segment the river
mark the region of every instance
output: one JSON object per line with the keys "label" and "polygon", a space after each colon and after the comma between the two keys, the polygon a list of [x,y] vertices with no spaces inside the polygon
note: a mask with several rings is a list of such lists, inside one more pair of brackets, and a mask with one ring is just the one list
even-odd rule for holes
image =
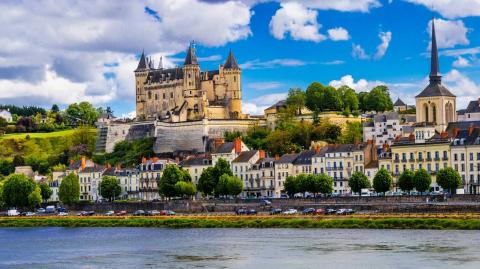
{"label": "river", "polygon": [[146,228],[1,228],[0,233],[0,268],[146,268],[259,268],[263,269],[298,268],[434,268],[480,268],[480,232],[476,231],[391,230],[284,229],[168,229]]}

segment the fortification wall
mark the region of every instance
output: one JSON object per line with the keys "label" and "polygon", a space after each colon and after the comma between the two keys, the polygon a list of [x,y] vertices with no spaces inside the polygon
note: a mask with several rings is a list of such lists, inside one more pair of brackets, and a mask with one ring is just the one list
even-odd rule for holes
{"label": "fortification wall", "polygon": [[154,122],[136,122],[134,123],[110,123],[107,127],[107,132],[105,146],[105,152],[112,152],[115,144],[121,141],[139,139],[148,137],[152,137],[154,134],[155,126]]}

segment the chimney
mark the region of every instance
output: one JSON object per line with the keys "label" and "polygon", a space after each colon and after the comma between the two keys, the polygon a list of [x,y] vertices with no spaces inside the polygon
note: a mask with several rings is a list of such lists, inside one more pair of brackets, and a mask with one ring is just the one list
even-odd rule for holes
{"label": "chimney", "polygon": [[409,136],[409,140],[412,141],[416,140],[415,139],[415,136],[412,132]]}
{"label": "chimney", "polygon": [[277,153],[275,156],[275,160],[280,160],[280,157]]}
{"label": "chimney", "polygon": [[86,158],[87,157],[83,156],[81,158],[81,169],[84,170],[86,166]]}
{"label": "chimney", "polygon": [[264,159],[265,157],[265,151],[263,150],[259,150],[259,157],[260,159]]}
{"label": "chimney", "polygon": [[475,127],[472,126],[468,127],[468,134],[469,136],[473,133],[474,129],[474,128]]}
{"label": "chimney", "polygon": [[144,157],[142,157],[142,164],[145,164],[147,161],[148,160]]}
{"label": "chimney", "polygon": [[106,165],[107,168],[111,168],[111,166],[109,162],[107,162]]}
{"label": "chimney", "polygon": [[175,163],[177,163],[177,165],[180,161],[180,159],[177,155],[177,157],[175,157]]}
{"label": "chimney", "polygon": [[318,154],[319,154],[321,149],[320,146],[317,145],[315,148],[315,153]]}
{"label": "chimney", "polygon": [[158,157],[153,157],[152,160],[153,163],[156,163],[158,161]]}
{"label": "chimney", "polygon": [[234,145],[235,153],[241,153],[242,149],[243,148],[241,146],[242,142],[240,138],[235,138],[234,141]]}
{"label": "chimney", "polygon": [[444,139],[448,138],[448,132],[444,131],[442,132],[441,132],[440,136],[443,140]]}
{"label": "chimney", "polygon": [[459,128],[453,128],[453,137],[456,137],[458,134],[460,130]]}
{"label": "chimney", "polygon": [[70,159],[70,165],[73,165],[75,161],[72,159]]}
{"label": "chimney", "polygon": [[121,170],[121,165],[119,164],[117,164],[116,167],[117,170]]}

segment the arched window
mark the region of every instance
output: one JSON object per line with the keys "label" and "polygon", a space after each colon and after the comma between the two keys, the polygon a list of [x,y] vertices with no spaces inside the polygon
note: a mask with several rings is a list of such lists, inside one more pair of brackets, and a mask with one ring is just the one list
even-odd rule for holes
{"label": "arched window", "polygon": [[428,122],[429,120],[429,116],[428,105],[426,104],[424,104],[424,110],[425,122]]}
{"label": "arched window", "polygon": [[151,99],[152,97],[152,95],[150,91],[148,93],[148,99]]}
{"label": "arched window", "polygon": [[436,113],[436,108],[435,104],[432,104],[432,115],[433,121],[435,124],[437,120]]}

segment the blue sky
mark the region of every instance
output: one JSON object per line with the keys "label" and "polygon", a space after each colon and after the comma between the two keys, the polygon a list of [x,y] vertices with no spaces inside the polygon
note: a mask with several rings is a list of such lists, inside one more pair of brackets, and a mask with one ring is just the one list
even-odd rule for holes
{"label": "blue sky", "polygon": [[195,40],[202,70],[215,69],[224,62],[231,48],[242,68],[244,111],[258,115],[267,106],[283,98],[290,87],[306,88],[313,81],[336,86],[346,84],[358,91],[368,90],[379,84],[388,84],[394,98],[399,96],[409,104],[413,104],[414,96],[426,86],[429,69],[429,47],[430,37],[429,24],[434,15],[440,52],[440,66],[445,83],[458,98],[458,108],[463,108],[470,99],[479,97],[480,83],[480,37],[477,33],[480,23],[480,0],[395,0],[391,1],[371,0],[328,0],[282,1],[253,0],[233,1],[165,0],[161,1],[100,1],[94,5],[79,1],[59,1],[60,5],[42,1],[2,2],[0,7],[6,14],[0,20],[0,40],[4,45],[0,47],[0,103],[33,104],[49,107],[53,103],[64,105],[73,102],[87,100],[99,106],[111,106],[117,116],[128,115],[134,110],[133,70],[136,66],[139,52],[143,49],[157,62],[162,55],[166,66],[181,65],[189,40]]}

